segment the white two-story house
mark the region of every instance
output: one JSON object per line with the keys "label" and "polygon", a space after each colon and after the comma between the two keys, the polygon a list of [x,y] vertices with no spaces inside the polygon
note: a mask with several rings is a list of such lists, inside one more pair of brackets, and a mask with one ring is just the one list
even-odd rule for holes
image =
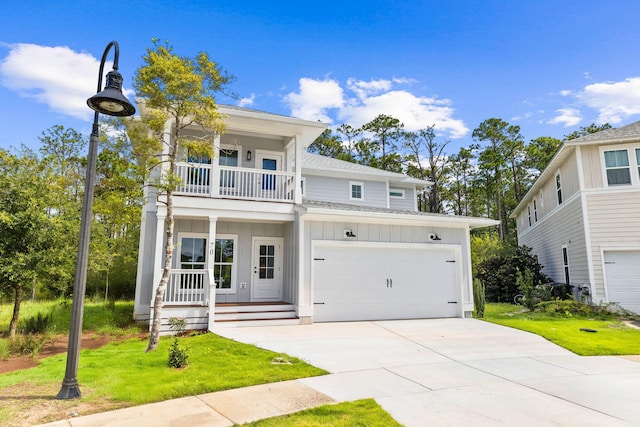
{"label": "white two-story house", "polygon": [[531,248],[544,268],[543,272],[559,283],[565,283],[575,286],[586,286],[594,302],[619,303],[623,308],[640,313],[640,121],[620,128],[610,129],[565,142],[552,160],[519,204],[512,215],[517,220],[518,242]]}
{"label": "white two-story house", "polygon": [[[468,317],[473,309],[469,232],[471,228],[495,225],[495,220],[422,213],[417,210],[416,195],[430,183],[403,175],[307,153],[306,149],[326,128],[325,124],[235,107],[219,106],[226,119],[226,131],[214,140],[214,160],[184,156],[178,167],[181,182],[174,198],[175,230],[174,263],[162,313],[164,328],[169,317],[186,317],[188,328],[199,329],[236,325],[271,324],[361,320],[449,317]],[[143,210],[134,316],[140,321],[151,317],[151,302],[160,279],[163,265],[166,209],[154,189],[150,187]]]}

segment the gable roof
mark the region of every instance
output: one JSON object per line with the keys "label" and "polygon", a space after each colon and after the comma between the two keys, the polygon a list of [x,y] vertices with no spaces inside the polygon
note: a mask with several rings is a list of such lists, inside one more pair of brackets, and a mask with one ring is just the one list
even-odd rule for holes
{"label": "gable roof", "polygon": [[639,121],[617,128],[612,128],[586,135],[582,137],[571,140],[565,142],[566,145],[577,145],[612,142],[623,142],[640,140],[640,121]]}
{"label": "gable roof", "polygon": [[568,141],[564,141],[560,148],[553,158],[539,176],[534,182],[531,187],[523,197],[509,217],[515,218],[520,211],[525,207],[532,198],[532,194],[536,194],[542,184],[557,170],[561,163],[573,153],[576,146],[605,144],[614,143],[624,143],[640,141],[640,121],[639,121],[617,128],[611,128]]}
{"label": "gable roof", "polygon": [[323,175],[329,174],[333,176],[357,178],[359,176],[364,179],[389,181],[398,184],[407,184],[425,187],[433,184],[429,181],[415,178],[399,173],[387,171],[367,166],[349,162],[316,154],[311,153],[304,151],[302,158],[302,165],[304,172],[308,174]]}

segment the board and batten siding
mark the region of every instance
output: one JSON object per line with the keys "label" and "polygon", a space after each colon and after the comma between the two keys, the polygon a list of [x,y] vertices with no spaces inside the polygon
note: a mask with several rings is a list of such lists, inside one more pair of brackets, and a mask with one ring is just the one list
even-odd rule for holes
{"label": "board and batten siding", "polygon": [[640,189],[626,191],[612,190],[608,192],[598,192],[586,194],[587,208],[589,223],[589,230],[592,243],[593,274],[596,287],[596,298],[601,300],[605,298],[603,264],[601,248],[607,249],[624,248],[635,248],[640,249],[640,195]]}
{"label": "board and batten siding", "polygon": [[562,252],[562,246],[567,245],[569,260],[569,267],[571,284],[580,284],[589,283],[589,278],[585,235],[581,200],[578,195],[569,200],[565,200],[560,208],[556,209],[541,220],[518,235],[518,243],[532,248],[532,254],[538,256],[539,263],[544,267],[542,271],[554,281],[560,283],[565,282]]}
{"label": "board and batten siding", "polygon": [[[460,244],[462,253],[461,259],[464,264],[469,259],[467,236],[468,230],[461,228],[444,228],[425,226],[393,225],[326,221],[304,221],[304,228],[305,240],[303,249],[304,269],[303,277],[305,290],[311,290],[312,266],[312,244],[314,240],[332,240],[345,241],[344,230],[349,228],[357,236],[354,241],[371,242],[407,243],[436,245],[441,244]],[[462,269],[462,279],[463,287],[462,304],[473,304],[471,281],[469,276],[470,268],[463,264]],[[442,240],[435,243],[428,238],[430,233],[437,233]]]}
{"label": "board and batten siding", "polygon": [[[386,182],[371,181],[362,180],[358,178],[351,179],[327,177],[314,175],[305,175],[305,198],[314,200],[374,207],[387,208],[387,186]],[[363,185],[363,200],[353,200],[350,198],[351,190],[350,182],[361,182]]]}

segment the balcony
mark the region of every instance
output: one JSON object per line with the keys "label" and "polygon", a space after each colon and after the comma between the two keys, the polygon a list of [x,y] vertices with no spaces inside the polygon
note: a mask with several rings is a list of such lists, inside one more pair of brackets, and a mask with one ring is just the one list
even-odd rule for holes
{"label": "balcony", "polygon": [[217,166],[218,178],[210,179],[215,174],[211,164],[201,164],[181,162],[177,164],[177,172],[180,182],[175,192],[176,195],[181,195],[207,197],[217,197],[238,199],[283,202],[295,202],[295,172],[274,171],[258,169],[223,166]]}

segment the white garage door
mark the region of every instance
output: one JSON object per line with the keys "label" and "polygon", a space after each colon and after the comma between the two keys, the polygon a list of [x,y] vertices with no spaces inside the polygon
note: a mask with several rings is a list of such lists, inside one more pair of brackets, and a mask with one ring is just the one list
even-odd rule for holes
{"label": "white garage door", "polygon": [[617,303],[621,306],[626,309],[640,314],[640,251],[604,251],[605,273],[608,301]]}
{"label": "white garage door", "polygon": [[314,322],[453,317],[459,316],[460,308],[457,280],[460,260],[456,258],[457,248],[427,245],[373,244],[349,242],[318,242],[314,244],[313,255]]}

